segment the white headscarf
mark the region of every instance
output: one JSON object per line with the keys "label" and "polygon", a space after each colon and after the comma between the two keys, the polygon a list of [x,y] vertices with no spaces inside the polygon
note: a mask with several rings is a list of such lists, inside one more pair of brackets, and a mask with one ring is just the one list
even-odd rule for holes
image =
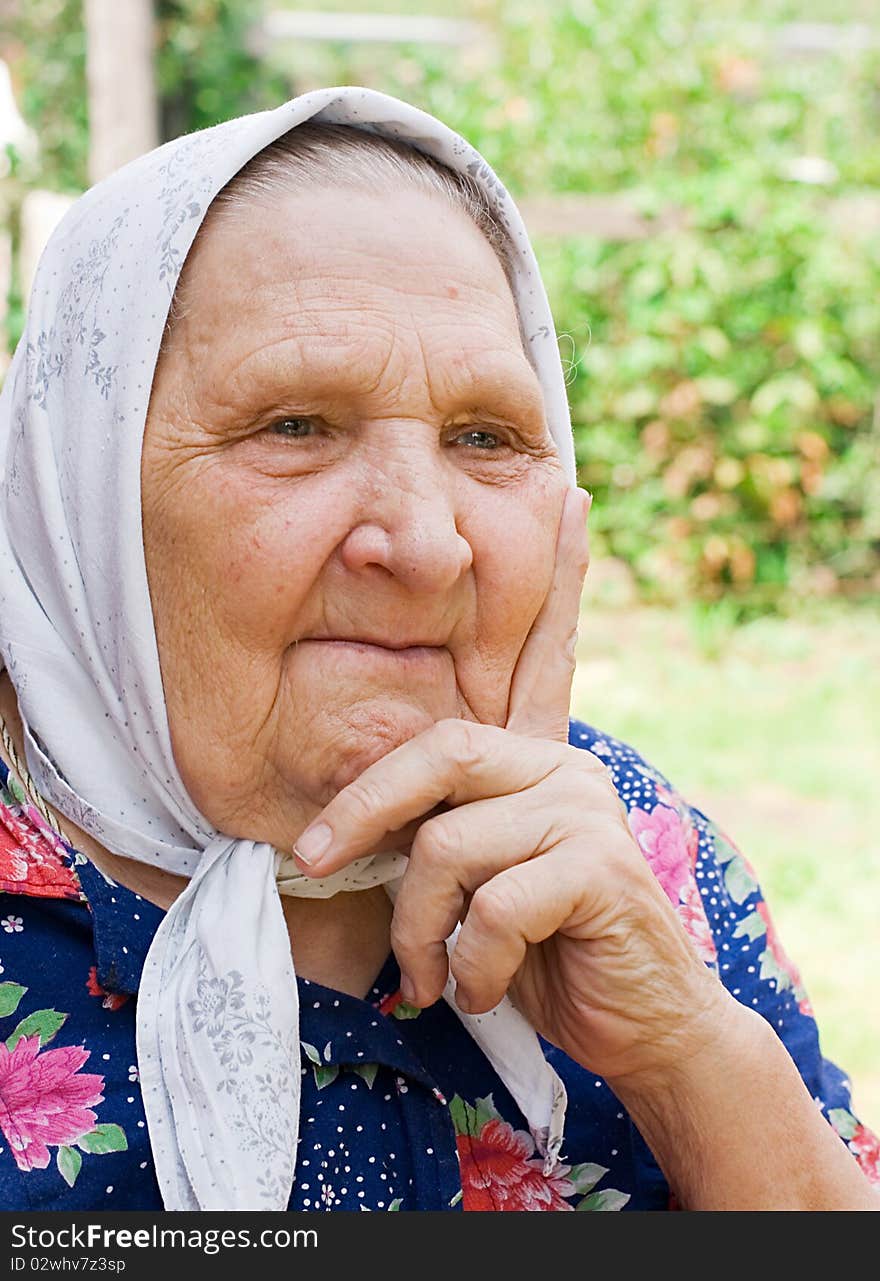
{"label": "white headscarf", "polygon": [[[515,299],[543,392],[549,424],[569,479],[576,480],[565,388],[551,313],[525,229],[510,197],[477,151],[436,119],[394,98],[351,86],[308,93],[270,112],[244,117],[170,142],[93,187],[73,206],[53,236],[36,272],[26,325],[0,398],[0,653],[14,685],[24,722],[27,764],[41,792],[57,809],[115,853],[192,878],[161,923],[147,955],[137,1002],[137,1037],[140,1077],[159,1187],[167,1210],[285,1209],[292,1189],[299,1127],[300,1055],[297,987],[279,893],[322,897],[383,882],[392,894],[406,861],[394,853],[361,860],[322,882],[300,876],[287,851],[218,833],[192,803],[175,769],[147,582],[141,523],[140,461],[151,383],[172,293],[188,251],[214,195],[261,149],[304,120],[342,124],[402,140],[480,182],[515,249]],[[445,996],[519,1102],[550,1171],[561,1144],[565,1097],[561,1082],[545,1060],[535,1033],[507,999],[485,1016],[467,1016],[456,1008],[449,983]]]}

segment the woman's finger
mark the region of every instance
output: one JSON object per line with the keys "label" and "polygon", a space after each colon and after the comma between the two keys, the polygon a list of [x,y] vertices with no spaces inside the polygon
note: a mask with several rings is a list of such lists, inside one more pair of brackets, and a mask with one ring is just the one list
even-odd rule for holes
{"label": "woman's finger", "polygon": [[[574,749],[552,742],[536,742],[495,726],[459,720],[443,720],[404,743],[373,764],[335,796],[298,839],[293,852],[303,872],[321,877],[372,851],[387,834],[397,832],[413,819],[424,815],[441,802],[454,807],[475,800],[505,795],[531,788],[567,760]],[[576,753],[581,768],[605,772],[602,763],[588,753]]]}
{"label": "woman's finger", "polygon": [[592,499],[585,490],[568,490],[561,517],[556,550],[556,566],[552,586],[524,644],[512,678],[506,727],[527,736],[567,741],[571,685],[575,667],[575,649],[583,583],[589,564],[589,550],[586,522]]}
{"label": "woman's finger", "polygon": [[[425,1006],[440,998],[448,976],[447,939],[457,925],[472,894],[501,871],[539,856],[550,878],[555,847],[570,834],[575,822],[571,806],[572,772],[562,768],[525,793],[473,802],[429,819],[422,824],[413,843],[407,867],[395,897],[390,939],[403,974],[410,980],[406,1000]],[[589,786],[585,787],[587,805],[591,803]]]}
{"label": "woman's finger", "polygon": [[505,870],[483,884],[472,896],[449,966],[456,983],[456,1002],[469,1013],[485,1013],[500,1002],[521,966],[529,946],[549,939],[576,917],[582,934],[588,912],[583,843],[569,839],[548,858],[530,861]]}

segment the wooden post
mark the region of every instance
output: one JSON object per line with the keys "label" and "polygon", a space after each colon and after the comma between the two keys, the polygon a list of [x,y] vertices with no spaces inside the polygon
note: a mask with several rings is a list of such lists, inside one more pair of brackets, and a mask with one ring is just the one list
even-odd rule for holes
{"label": "wooden post", "polygon": [[93,184],[132,159],[159,145],[157,101],[153,70],[154,34],[153,0],[84,0],[84,15],[87,38],[87,72],[90,139],[89,178]]}
{"label": "wooden post", "polygon": [[11,234],[7,227],[0,223],[0,381],[1,383],[8,367],[10,358],[7,349],[7,319],[8,297],[12,283],[12,241]]}

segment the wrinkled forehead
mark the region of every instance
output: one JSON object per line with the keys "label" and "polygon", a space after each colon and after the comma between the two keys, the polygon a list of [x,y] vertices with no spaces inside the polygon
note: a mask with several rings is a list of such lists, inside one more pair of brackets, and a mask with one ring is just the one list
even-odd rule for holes
{"label": "wrinkled forehead", "polygon": [[103,424],[145,424],[152,379],[181,270],[215,197],[250,159],[286,132],[307,120],[348,125],[395,138],[426,152],[447,167],[470,174],[480,184],[499,224],[505,228],[512,247],[514,298],[525,344],[541,384],[549,425],[571,480],[574,476],[574,459],[565,389],[550,309],[525,229],[511,199],[478,152],[439,121],[398,100],[363,89],[327,89],[304,95],[273,111],[234,120],[169,143],[130,164],[90,190],[72,208],[53,237],[40,264],[29,308],[26,338],[28,395],[39,404],[59,399],[58,421],[70,421],[64,409],[74,391],[84,417]]}
{"label": "wrinkled forehead", "polygon": [[330,179],[305,191],[281,178],[266,190],[245,189],[212,205],[188,253],[172,299],[162,345],[163,357],[180,347],[200,352],[200,359],[222,340],[246,352],[250,346],[297,340],[305,349],[327,343],[343,362],[371,336],[378,349],[391,340],[406,349],[423,342],[427,359],[431,347],[461,361],[469,347],[507,347],[535,372],[505,261],[466,209],[453,203],[442,191],[424,189],[412,181],[377,191],[360,182],[348,187]]}

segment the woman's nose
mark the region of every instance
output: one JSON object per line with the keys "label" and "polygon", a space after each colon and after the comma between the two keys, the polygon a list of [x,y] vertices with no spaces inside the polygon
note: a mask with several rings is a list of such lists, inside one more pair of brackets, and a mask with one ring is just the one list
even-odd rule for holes
{"label": "woman's nose", "polygon": [[450,589],[466,572],[473,561],[472,547],[458,530],[455,505],[440,478],[420,477],[417,486],[402,483],[386,473],[376,501],[365,504],[359,520],[345,538],[341,548],[343,562],[349,570],[358,571],[370,566],[381,567],[412,592],[432,593]]}

